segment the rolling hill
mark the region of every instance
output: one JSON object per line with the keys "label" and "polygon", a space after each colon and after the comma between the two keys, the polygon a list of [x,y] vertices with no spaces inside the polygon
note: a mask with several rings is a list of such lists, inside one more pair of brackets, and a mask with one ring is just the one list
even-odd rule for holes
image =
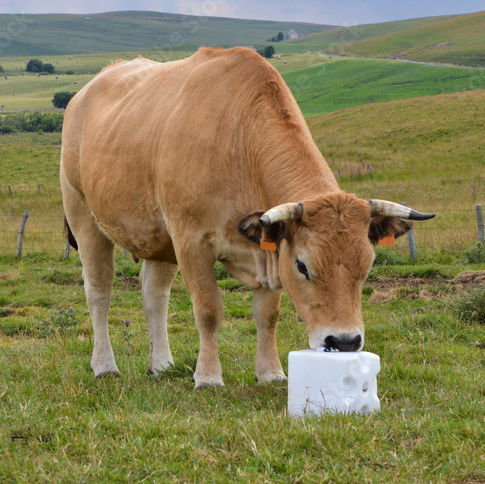
{"label": "rolling hill", "polygon": [[485,67],[485,11],[446,18],[433,22],[426,23],[401,30],[332,47],[322,43],[322,48],[326,49],[326,52],[341,55],[371,58],[396,58],[435,63],[452,64],[476,67]]}
{"label": "rolling hill", "polygon": [[283,50],[289,52],[295,52],[318,51],[332,47],[338,51],[339,46],[369,38],[373,38],[396,32],[402,31],[414,27],[430,25],[435,22],[454,17],[446,16],[439,16],[435,17],[430,17],[372,24],[368,24],[345,27],[339,27],[320,32],[316,32],[304,37],[292,40],[278,45],[278,53]]}
{"label": "rolling hill", "polygon": [[304,115],[311,116],[366,104],[450,93],[485,89],[485,72],[481,70],[434,66],[403,62],[394,62],[386,60],[333,59],[329,62],[283,74],[284,79],[292,91]]}
{"label": "rolling hill", "polygon": [[0,15],[0,31],[2,35],[0,53],[1,57],[28,55],[48,55],[145,50],[180,50],[185,45],[242,45],[265,41],[281,32],[285,33],[294,28],[302,35],[333,28],[333,26],[293,22],[280,22],[180,15],[155,12],[137,11],[125,11],[86,15],[48,14],[38,15]]}

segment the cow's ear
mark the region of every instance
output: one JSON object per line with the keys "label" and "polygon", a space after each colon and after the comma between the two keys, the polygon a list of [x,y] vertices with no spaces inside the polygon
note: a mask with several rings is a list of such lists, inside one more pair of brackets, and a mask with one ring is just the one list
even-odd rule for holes
{"label": "cow's ear", "polygon": [[264,236],[274,241],[278,245],[281,240],[287,236],[287,222],[277,222],[265,227],[260,223],[260,218],[266,212],[254,212],[241,219],[238,224],[238,230],[246,238],[259,245],[264,230]]}
{"label": "cow's ear", "polygon": [[412,227],[412,222],[410,221],[394,217],[379,216],[371,218],[369,229],[369,238],[372,244],[377,244],[380,239],[390,236],[394,234],[396,238],[408,232]]}

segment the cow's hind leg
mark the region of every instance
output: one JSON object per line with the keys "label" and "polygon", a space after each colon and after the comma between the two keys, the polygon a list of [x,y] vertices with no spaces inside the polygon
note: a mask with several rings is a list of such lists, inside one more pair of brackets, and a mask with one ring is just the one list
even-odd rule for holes
{"label": "cow's hind leg", "polygon": [[150,345],[150,360],[148,372],[157,375],[165,369],[169,367],[173,362],[168,339],[167,326],[167,315],[171,285],[178,270],[178,266],[172,264],[145,260],[140,275],[142,286],[142,296],[144,309],[148,328]]}
{"label": "cow's hind leg", "polygon": [[101,234],[97,240],[92,239],[90,250],[83,250],[80,243],[80,252],[83,265],[83,274],[85,291],[89,310],[92,320],[94,335],[94,345],[91,366],[95,376],[99,377],[107,375],[120,376],[115,360],[109,337],[108,322],[108,314],[110,306],[112,285],[114,275],[113,252],[113,246],[107,238],[102,239]]}
{"label": "cow's hind leg", "polygon": [[113,351],[110,342],[108,326],[108,314],[110,306],[112,286],[114,275],[113,244],[97,227],[93,219],[91,223],[85,224],[81,238],[74,232],[78,242],[83,268],[84,287],[89,310],[92,320],[94,335],[94,344],[91,367],[96,377],[108,375],[121,376],[116,365]]}
{"label": "cow's hind leg", "polygon": [[64,207],[68,223],[72,233],[76,239],[83,267],[84,286],[89,310],[92,320],[94,335],[94,348],[91,363],[91,368],[97,378],[106,375],[120,376],[120,374],[115,362],[113,351],[110,342],[108,328],[108,317],[114,273],[114,262],[113,257],[114,245],[99,229],[85,200],[79,193],[70,186],[68,182],[61,178],[63,185]]}
{"label": "cow's hind leg", "polygon": [[253,304],[253,312],[257,326],[257,343],[256,366],[256,377],[260,382],[279,381],[285,381],[286,377],[282,368],[277,349],[276,342],[276,325],[278,320],[281,295],[281,291],[274,291],[266,287],[254,291]]}

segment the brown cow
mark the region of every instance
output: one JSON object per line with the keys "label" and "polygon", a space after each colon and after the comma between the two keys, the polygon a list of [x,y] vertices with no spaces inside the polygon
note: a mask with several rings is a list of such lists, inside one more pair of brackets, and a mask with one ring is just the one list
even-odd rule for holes
{"label": "brown cow", "polygon": [[[190,293],[200,337],[200,350],[194,378],[196,387],[224,385],[216,340],[223,315],[223,305],[213,273],[214,262],[221,261],[232,275],[254,289],[253,309],[257,327],[256,377],[261,381],[285,380],[276,346],[275,333],[282,287],[287,292],[307,326],[311,348],[322,346],[357,352],[363,347],[364,331],[361,315],[361,290],[375,257],[371,245],[384,235],[405,233],[411,225],[402,218],[417,219],[431,217],[390,202],[366,201],[340,191],[335,178],[315,144],[297,104],[278,72],[265,59],[247,49],[217,50],[206,48],[187,59],[163,64],[142,58],[114,64],[101,72],[71,100],[65,114],[60,175],[66,217],[82,258],[85,289],[94,329],[94,348],[91,366],[96,375],[119,374],[109,340],[108,315],[114,271],[113,250],[115,243],[144,260],[141,275],[143,303],[149,331],[150,347],[149,372],[157,374],[173,363],[167,336],[167,311],[170,287],[179,268]],[[260,238],[271,239],[265,247],[274,250],[261,250]]]}

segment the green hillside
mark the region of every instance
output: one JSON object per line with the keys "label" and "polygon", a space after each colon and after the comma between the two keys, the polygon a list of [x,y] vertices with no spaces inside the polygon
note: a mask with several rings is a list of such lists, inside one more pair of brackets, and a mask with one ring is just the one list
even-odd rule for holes
{"label": "green hillside", "polygon": [[0,56],[43,55],[71,54],[144,50],[160,50],[165,51],[178,50],[185,45],[242,45],[265,41],[281,32],[286,33],[293,28],[303,35],[328,29],[334,27],[330,26],[293,22],[279,22],[179,15],[155,12],[127,11],[87,15],[47,14],[43,15],[0,15],[0,31],[3,35],[0,50]]}
{"label": "green hillside", "polygon": [[384,35],[418,26],[429,25],[437,21],[445,19],[454,18],[449,16],[440,16],[381,23],[360,25],[348,27],[340,27],[320,32],[318,32],[296,39],[278,44],[277,52],[295,52],[318,51],[332,47],[338,51],[339,46],[349,43]]}
{"label": "green hillside", "polygon": [[472,90],[485,89],[485,71],[395,62],[380,60],[358,60],[346,59],[327,63],[284,74],[283,77],[294,94],[304,115],[309,116],[330,112],[349,107],[372,103]]}
{"label": "green hillside", "polygon": [[[485,91],[481,90],[373,104],[347,109],[308,119],[309,126],[320,149],[336,173],[338,167],[348,174],[340,181],[343,188],[364,197],[388,197],[393,200],[405,200],[424,209],[445,210],[471,206],[475,200],[483,200],[485,196],[485,142],[484,131]],[[373,177],[354,177],[351,181],[348,166],[339,165],[344,161],[348,164],[350,160],[356,163],[374,163]],[[431,224],[447,223],[443,217],[437,217]],[[455,235],[447,234],[453,239]],[[335,164],[330,161],[335,158]]]}
{"label": "green hillside", "polygon": [[480,67],[485,67],[485,11],[457,16],[413,27],[403,30],[357,41],[338,46],[328,48],[327,52],[342,55],[378,58],[397,58],[436,63],[444,63]]}
{"label": "green hillside", "polygon": [[[362,60],[331,58],[316,54],[300,54],[271,59],[272,64],[281,72],[305,115],[312,116],[364,104],[463,91],[485,89],[485,71],[470,69],[430,66],[381,60]],[[139,51],[138,52],[42,57],[55,65],[55,75],[39,75],[25,73],[25,67],[28,57],[10,58],[4,64],[4,76],[0,78],[0,105],[6,111],[22,109],[51,109],[53,93],[60,91],[77,92],[104,66],[118,59],[132,59],[140,55],[159,61],[179,58],[191,54],[184,51],[167,53]],[[65,75],[69,71],[75,75]]]}

